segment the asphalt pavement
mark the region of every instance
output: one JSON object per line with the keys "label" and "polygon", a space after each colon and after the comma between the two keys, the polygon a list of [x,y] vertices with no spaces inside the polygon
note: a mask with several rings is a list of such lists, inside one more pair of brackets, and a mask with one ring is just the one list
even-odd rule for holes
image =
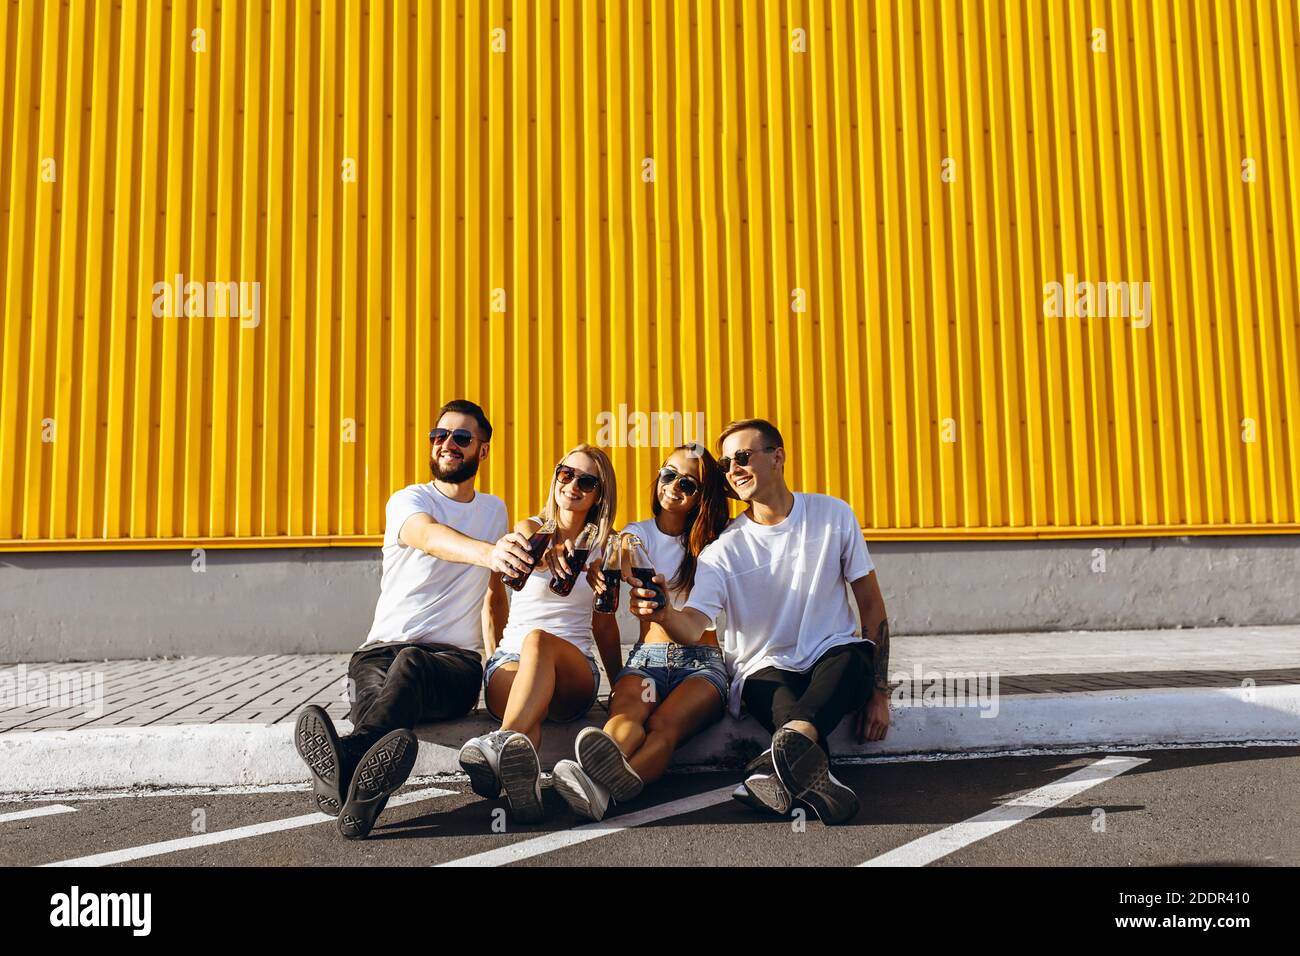
{"label": "asphalt pavement", "polygon": [[730,799],[737,773],[674,773],[597,825],[578,820],[551,790],[545,792],[548,819],[535,826],[516,826],[501,810],[504,804],[476,797],[462,778],[412,780],[393,799],[367,841],[343,840],[331,819],[314,811],[306,789],[76,795],[0,803],[0,865],[245,866],[341,865],[688,866],[848,866],[868,863],[905,866],[1015,866],[1300,865],[1300,789],[1300,747],[1226,747],[879,762],[836,767],[837,776],[858,790],[863,809],[849,825],[828,828],[809,813],[780,818],[759,815]]}

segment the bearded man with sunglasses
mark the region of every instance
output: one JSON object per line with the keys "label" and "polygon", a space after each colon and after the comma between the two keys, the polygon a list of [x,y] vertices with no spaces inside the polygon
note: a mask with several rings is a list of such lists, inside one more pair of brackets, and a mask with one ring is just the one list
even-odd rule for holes
{"label": "bearded man with sunglasses", "polygon": [[[786,452],[780,432],[767,420],[751,419],[730,423],[719,436],[720,466],[734,495],[749,507],[700,554],[691,596],[683,608],[660,607],[642,581],[632,590],[631,610],[641,619],[659,623],[676,643],[694,646],[724,610],[723,649],[731,675],[729,710],[738,718],[742,704],[773,736],[771,747],[752,762],[734,796],[749,807],[786,815],[797,800],[809,805],[826,824],[847,823],[859,810],[858,796],[830,773],[828,737],[846,715],[854,715],[854,731],[859,742],[884,738],[889,721],[887,672],[890,634],[883,599],[856,516],[848,503],[828,495],[790,492],[783,473]],[[850,589],[857,605],[862,634],[858,634],[848,595]]]}
{"label": "bearded man with sunglasses", "polygon": [[413,768],[418,745],[412,730],[418,723],[462,717],[477,705],[482,669],[483,633],[505,619],[509,605],[498,574],[526,573],[531,564],[526,537],[510,531],[505,503],[500,498],[474,489],[476,472],[488,455],[492,429],[480,405],[457,399],[442,406],[436,427],[430,432],[432,482],[408,486],[394,493],[387,503],[380,592],[370,633],[348,665],[352,732],[340,738],[325,710],[312,704],[300,713],[295,730],[295,746],[311,772],[315,801],[321,811],[338,817],[339,832],[352,840],[367,836],[391,794],[403,784]]}

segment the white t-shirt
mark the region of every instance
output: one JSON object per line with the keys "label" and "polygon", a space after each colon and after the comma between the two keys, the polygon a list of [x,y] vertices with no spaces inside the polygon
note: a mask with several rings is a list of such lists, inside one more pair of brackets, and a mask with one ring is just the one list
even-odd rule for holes
{"label": "white t-shirt", "polygon": [[477,490],[470,502],[454,502],[430,483],[410,485],[394,493],[387,503],[380,592],[372,627],[363,645],[375,642],[445,643],[480,653],[483,647],[481,614],[491,572],[485,567],[442,560],[404,544],[397,539],[404,522],[413,515],[422,512],[470,537],[493,543],[509,530],[506,505],[501,498]]}
{"label": "white t-shirt", "polygon": [[868,575],[874,567],[854,513],[845,501],[822,494],[795,493],[792,511],[777,525],[761,525],[740,514],[723,533],[701,553],[693,590],[686,605],[714,620],[725,609],[722,647],[731,676],[730,711],[739,717],[744,678],[769,665],[794,672],[806,672],[825,652],[835,646],[859,640],[846,585]]}
{"label": "white t-shirt", "polygon": [[[509,614],[497,651],[520,654],[524,637],[532,630],[542,630],[568,641],[589,657],[595,657],[592,618],[595,595],[584,570],[580,571],[569,596],[561,597],[550,590],[551,572],[539,561],[522,589],[511,594]],[[598,546],[588,556],[585,566],[600,559],[603,549]],[[541,518],[533,515],[532,520],[540,525]]]}

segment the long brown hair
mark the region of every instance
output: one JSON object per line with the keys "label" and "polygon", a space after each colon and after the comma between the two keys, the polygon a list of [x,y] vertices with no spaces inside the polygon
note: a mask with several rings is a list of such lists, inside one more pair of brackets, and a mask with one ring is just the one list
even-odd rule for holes
{"label": "long brown hair", "polygon": [[[676,447],[673,451],[686,451],[701,461],[701,470],[699,500],[689,513],[679,540],[685,551],[680,567],[669,585],[672,590],[692,588],[699,555],[706,546],[718,538],[730,521],[724,478],[716,459],[703,445],[688,443]],[[657,471],[653,478],[651,492],[653,516],[657,517],[663,509],[659,502],[659,476]]]}

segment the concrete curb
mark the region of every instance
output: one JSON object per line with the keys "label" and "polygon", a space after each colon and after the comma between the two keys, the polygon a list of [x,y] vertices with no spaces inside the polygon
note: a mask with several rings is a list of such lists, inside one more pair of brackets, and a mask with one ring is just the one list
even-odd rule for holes
{"label": "concrete curb", "polygon": [[[1005,696],[991,708],[919,706],[894,708],[888,739],[863,746],[852,742],[846,724],[832,738],[833,751],[842,756],[936,755],[1060,748],[1285,741],[1300,741],[1300,684],[1244,688],[1137,689],[1133,691]],[[304,782],[305,771],[293,747],[291,723],[277,724],[214,724],[0,734],[0,795],[140,788],[261,786]],[[765,747],[769,738],[755,721],[725,719],[678,750],[673,766],[692,769],[736,769]],[[414,775],[458,774],[457,752],[464,739],[496,728],[488,718],[469,719],[418,728],[422,744]],[[572,741],[581,727],[600,724],[603,710],[587,721],[545,727],[541,757],[545,767],[572,753]]]}

